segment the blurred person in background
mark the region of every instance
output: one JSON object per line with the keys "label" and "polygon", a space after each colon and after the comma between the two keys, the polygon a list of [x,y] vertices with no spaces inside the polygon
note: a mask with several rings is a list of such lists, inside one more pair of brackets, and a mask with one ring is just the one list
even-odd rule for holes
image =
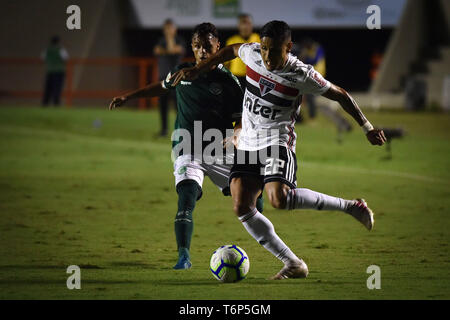
{"label": "blurred person in background", "polygon": [[[325,53],[324,49],[321,44],[315,41],[310,38],[306,38],[302,41],[299,55],[299,59],[304,63],[312,65],[316,71],[320,73],[325,78],[326,70],[326,66]],[[305,100],[307,104],[310,119],[314,119],[317,114],[317,107],[314,95],[304,95]]]}
{"label": "blurred person in background", "polygon": [[43,98],[42,103],[43,106],[47,106],[51,100],[55,106],[60,104],[60,99],[64,83],[66,64],[68,57],[68,52],[60,44],[60,38],[57,36],[53,36],[48,47],[42,52],[41,57],[44,60],[46,68],[46,74]]}
{"label": "blurred person in background", "polygon": [[[258,34],[253,32],[253,23],[252,18],[250,14],[243,13],[238,16],[238,27],[239,33],[229,38],[226,43],[227,46],[238,43],[245,43],[260,42],[260,38]],[[238,78],[240,82],[242,87],[245,88],[246,84],[246,66],[239,57],[234,59],[224,65]]]}
{"label": "blurred person in background", "polygon": [[375,49],[370,58],[371,66],[371,68],[369,72],[369,76],[372,82],[373,81],[374,81],[378,73],[379,68],[381,64],[383,56],[380,50],[379,49]]}
{"label": "blurred person in background", "polygon": [[[158,67],[159,79],[160,81],[165,79],[166,75],[178,65],[180,64],[185,52],[185,43],[183,39],[177,35],[177,28],[174,22],[170,19],[166,19],[163,25],[163,35],[159,40],[154,48],[154,54],[158,60]],[[172,92],[166,95],[160,96],[159,102],[161,121],[161,127],[160,136],[166,136],[168,132],[167,124],[168,120],[169,100],[174,101],[174,105],[176,105],[176,95]]]}

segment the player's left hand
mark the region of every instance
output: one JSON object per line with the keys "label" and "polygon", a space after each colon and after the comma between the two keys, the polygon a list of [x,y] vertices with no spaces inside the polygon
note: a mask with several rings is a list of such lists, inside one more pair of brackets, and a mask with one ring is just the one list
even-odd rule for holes
{"label": "player's left hand", "polygon": [[366,134],[366,136],[367,138],[372,145],[383,145],[386,141],[387,140],[383,130],[379,129],[374,129],[370,131]]}
{"label": "player's left hand", "polygon": [[234,127],[234,132],[232,136],[230,137],[225,138],[223,141],[224,148],[227,149],[229,146],[234,145],[235,148],[237,148],[239,143],[239,139],[241,130],[241,127],[236,127],[235,129]]}
{"label": "player's left hand", "polygon": [[170,78],[171,84],[174,88],[180,81],[184,80],[188,80],[187,81],[193,80],[198,77],[198,69],[195,67],[192,67],[188,68],[184,68],[174,73]]}
{"label": "player's left hand", "polygon": [[117,96],[119,97],[114,97],[112,101],[109,106],[109,110],[112,110],[116,108],[117,107],[119,107],[126,103],[128,99],[126,96]]}

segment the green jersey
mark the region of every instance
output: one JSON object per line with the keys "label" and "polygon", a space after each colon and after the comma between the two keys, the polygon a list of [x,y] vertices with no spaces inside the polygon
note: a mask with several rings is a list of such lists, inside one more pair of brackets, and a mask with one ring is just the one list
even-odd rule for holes
{"label": "green jersey", "polygon": [[51,45],[43,54],[43,57],[45,61],[47,68],[47,72],[52,73],[56,73],[65,72],[65,61],[68,57],[67,53],[64,49],[59,46],[55,45]]}
{"label": "green jersey", "polygon": [[[182,81],[174,87],[171,84],[170,78],[173,73],[184,68],[195,66],[191,63],[185,63],[178,66],[169,74],[163,82],[163,87],[176,90],[177,106],[178,111],[175,123],[175,129],[187,129],[191,135],[191,144],[194,140],[202,140],[203,134],[206,130],[214,128],[220,130],[223,136],[226,137],[226,129],[233,129],[233,121],[240,120],[242,111],[243,92],[238,80],[231,72],[222,65],[218,65],[215,69],[201,75],[196,79],[192,81]],[[202,121],[202,137],[194,137],[194,121]],[[173,147],[181,141],[179,140],[174,140]],[[209,141],[202,144],[203,148],[209,143]]]}

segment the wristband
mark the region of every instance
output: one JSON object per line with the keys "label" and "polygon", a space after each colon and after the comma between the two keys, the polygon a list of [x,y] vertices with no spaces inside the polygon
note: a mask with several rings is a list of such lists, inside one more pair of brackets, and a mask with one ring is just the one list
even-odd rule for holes
{"label": "wristband", "polygon": [[373,126],[369,121],[366,121],[361,127],[363,130],[365,134],[366,134],[375,128]]}

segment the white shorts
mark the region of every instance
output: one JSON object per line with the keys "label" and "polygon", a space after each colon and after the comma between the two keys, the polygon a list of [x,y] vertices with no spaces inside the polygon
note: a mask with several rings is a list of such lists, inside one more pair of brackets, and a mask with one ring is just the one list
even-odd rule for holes
{"label": "white shorts", "polygon": [[[232,161],[223,161],[223,164],[213,163],[215,164],[209,164],[192,159],[192,155],[182,155],[175,160],[174,165],[175,187],[181,182],[185,180],[192,180],[196,181],[201,189],[205,175],[209,177],[214,184],[226,195],[230,195],[229,186],[229,178],[231,169],[233,165]],[[233,159],[234,155],[230,155],[231,159]]]}

